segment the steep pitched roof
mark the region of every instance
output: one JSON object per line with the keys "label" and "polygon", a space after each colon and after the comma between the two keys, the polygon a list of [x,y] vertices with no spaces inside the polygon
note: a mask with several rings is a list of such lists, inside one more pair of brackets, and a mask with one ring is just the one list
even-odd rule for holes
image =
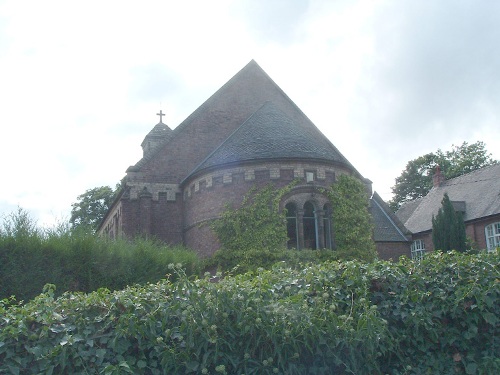
{"label": "steep pitched roof", "polygon": [[[405,225],[411,232],[416,233],[427,231],[432,229],[432,215],[436,216],[440,207],[444,195],[446,192],[452,202],[465,202],[465,212],[464,219],[466,222],[493,215],[500,214],[500,164],[495,164],[446,181],[440,187],[433,187],[429,193],[419,201],[411,214],[404,222]],[[399,218],[404,218],[404,214],[400,215],[401,208],[397,214]]]}
{"label": "steep pitched roof", "polygon": [[374,241],[379,242],[408,242],[411,234],[404,226],[398,218],[378,194],[375,191],[370,200],[370,211],[374,226]]}
{"label": "steep pitched roof", "polygon": [[216,149],[193,171],[191,175],[205,169],[223,165],[236,164],[257,160],[286,159],[317,160],[340,163],[352,167],[348,161],[322,133],[316,127],[305,127],[302,122],[293,119],[286,114],[273,103],[268,101],[248,118],[241,126]]}
{"label": "steep pitched roof", "polygon": [[[253,59],[172,131],[171,136],[156,148],[154,152],[147,154],[133,166],[129,168],[127,172],[142,172],[157,181],[166,180],[171,183],[183,181],[191,173],[217,149],[239,128],[262,108],[266,102],[271,102],[275,108],[274,121],[280,123],[292,123],[296,127],[302,127],[305,133],[310,134],[309,138],[317,139],[322,144],[329,143],[330,152],[334,153],[335,147],[325,138],[311,121],[263,70]],[[359,174],[337,150],[338,156],[338,162],[344,162],[348,168]],[[247,151],[255,156],[255,149]],[[226,160],[222,156],[217,163]],[[263,110],[258,116],[264,115]],[[277,139],[275,133],[272,139]],[[202,142],[195,142],[201,138]],[[268,111],[267,116],[272,116]],[[253,121],[258,121],[256,116]]]}

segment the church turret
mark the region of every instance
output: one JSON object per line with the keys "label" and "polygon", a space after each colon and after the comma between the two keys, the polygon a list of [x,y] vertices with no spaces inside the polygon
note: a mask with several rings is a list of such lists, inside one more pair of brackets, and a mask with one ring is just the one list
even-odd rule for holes
{"label": "church turret", "polygon": [[141,144],[143,151],[143,156],[147,155],[155,149],[158,145],[162,143],[171,136],[172,131],[167,125],[162,122],[162,118],[164,115],[161,110],[157,115],[160,116],[160,122],[156,125],[153,128],[146,136]]}

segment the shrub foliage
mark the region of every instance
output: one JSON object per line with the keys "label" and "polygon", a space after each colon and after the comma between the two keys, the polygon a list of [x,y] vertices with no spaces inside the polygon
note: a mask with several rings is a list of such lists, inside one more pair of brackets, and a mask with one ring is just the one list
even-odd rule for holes
{"label": "shrub foliage", "polygon": [[158,281],[166,276],[169,263],[182,263],[189,274],[199,272],[198,267],[199,261],[196,254],[183,248],[168,247],[163,244],[151,240],[137,239],[133,241],[119,240],[111,241],[97,237],[85,231],[74,231],[62,226],[58,228],[45,230],[37,228],[36,224],[24,210],[20,209],[5,219],[0,229],[0,299],[14,296],[19,300],[28,300],[39,294],[45,284],[49,283],[57,285],[57,291],[77,291],[90,292],[104,287],[114,291],[132,284]]}
{"label": "shrub foliage", "polygon": [[0,304],[0,373],[149,374],[333,374],[491,374],[500,372],[500,320],[499,253],[469,255],[452,252],[430,254],[418,264],[405,259],[397,263],[378,261],[368,264],[356,261],[328,262],[297,270],[282,267],[225,278],[215,284],[208,276],[204,279],[188,279],[177,266],[171,270],[181,274],[177,281],[163,281],[113,292],[102,289],[89,294],[67,293],[56,299],[49,284],[43,293],[25,305],[17,305],[6,300]]}

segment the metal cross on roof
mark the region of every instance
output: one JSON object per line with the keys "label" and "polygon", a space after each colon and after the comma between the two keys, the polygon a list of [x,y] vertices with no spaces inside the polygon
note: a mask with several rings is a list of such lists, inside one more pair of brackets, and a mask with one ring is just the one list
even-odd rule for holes
{"label": "metal cross on roof", "polygon": [[159,116],[160,116],[160,123],[162,123],[162,117],[166,115],[162,113],[162,111],[161,109],[159,113],[156,114]]}

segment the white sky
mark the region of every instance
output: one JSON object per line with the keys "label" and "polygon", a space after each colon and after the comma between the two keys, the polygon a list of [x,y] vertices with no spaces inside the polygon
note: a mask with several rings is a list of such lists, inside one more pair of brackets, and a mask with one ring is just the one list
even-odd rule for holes
{"label": "white sky", "polygon": [[484,141],[495,159],[500,159],[500,2],[483,0],[341,1],[313,0],[109,1],[56,1],[0,0],[0,156],[2,171],[0,182],[0,217],[23,207],[43,226],[69,220],[71,206],[85,190],[104,185],[114,186],[142,156],[140,145],[144,137],[159,120],[156,114],[161,108],[165,114],[164,122],[174,128],[253,58],[363,175],[373,181],[375,190],[386,200],[391,199],[391,188],[408,161],[426,153],[468,142]]}

